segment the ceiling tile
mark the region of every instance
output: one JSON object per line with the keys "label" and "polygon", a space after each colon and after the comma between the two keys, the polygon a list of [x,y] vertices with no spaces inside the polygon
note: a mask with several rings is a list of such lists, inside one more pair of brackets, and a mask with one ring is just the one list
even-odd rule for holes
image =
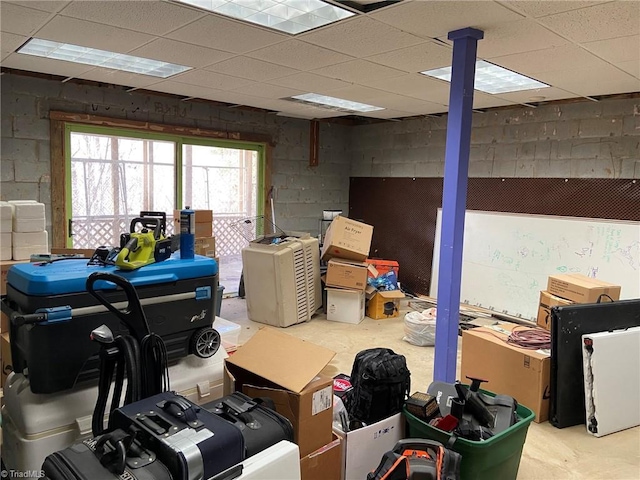
{"label": "ceiling tile", "polygon": [[74,1],[62,11],[62,15],[142,32],[157,35],[162,35],[191,22],[205,15],[205,13],[189,8],[166,2],[154,1],[130,1],[121,0],[117,1]]}
{"label": "ceiling tile", "polygon": [[366,85],[378,79],[384,79],[392,77],[405,76],[405,72],[360,59],[325,67],[313,71],[310,73],[316,73],[347,82],[356,83]]}
{"label": "ceiling tile", "polygon": [[371,82],[370,86],[378,89],[396,93],[444,105],[448,104],[450,84],[447,82],[427,77],[420,74],[416,73],[390,79],[386,79],[375,82]]}
{"label": "ceiling tile", "polygon": [[319,108],[290,102],[290,106],[286,106],[277,114],[280,116],[285,116],[297,118],[314,119],[329,118],[352,115],[352,113],[346,112],[341,112],[329,109]]}
{"label": "ceiling tile", "polygon": [[448,1],[428,1],[400,2],[394,6],[371,13],[370,17],[416,35],[433,38],[445,36],[451,31],[467,27],[471,27],[483,29],[500,23],[520,20],[522,16],[495,2],[481,1]]}
{"label": "ceiling tile", "polygon": [[29,37],[2,32],[0,36],[0,44],[1,56],[3,59],[8,55],[13,52],[19,47],[27,41]]}
{"label": "ceiling tile", "polygon": [[232,90],[235,92],[263,98],[274,99],[279,99],[301,94],[308,93],[305,91],[299,90],[289,87],[285,87],[266,84],[258,82],[255,82]]}
{"label": "ceiling tile", "polygon": [[421,44],[367,57],[367,60],[411,73],[414,73],[431,69],[444,67],[451,64],[452,58],[452,50],[450,46],[440,45],[434,42],[429,41]]}
{"label": "ceiling tile", "polygon": [[207,70],[252,80],[261,81],[273,79],[297,73],[297,70],[287,67],[244,56],[237,56],[237,57],[226,60],[206,68]]}
{"label": "ceiling tile", "polygon": [[640,91],[640,80],[602,61],[599,66],[590,68],[568,69],[557,71],[540,73],[539,76],[541,81],[565,90],[573,92],[580,95],[591,96],[635,92]]}
{"label": "ceiling tile", "polygon": [[228,90],[250,84],[250,80],[230,76],[202,70],[193,70],[180,74],[172,78],[175,82],[186,83],[191,85],[204,86],[202,87],[224,90]]}
{"label": "ceiling tile", "polygon": [[[493,95],[483,93],[484,92],[474,91],[473,109],[479,109],[496,107],[513,105],[518,102],[512,102],[512,101],[497,97]],[[446,107],[446,111],[448,111],[448,107]]]}
{"label": "ceiling tile", "polygon": [[640,59],[640,35],[633,35],[613,39],[603,40],[593,42],[589,42],[582,44],[585,48],[607,61],[613,63],[630,61]]}
{"label": "ceiling tile", "polygon": [[617,67],[632,75],[633,75],[637,78],[640,78],[640,59],[636,59],[638,60],[633,60],[625,62],[621,62],[616,64]]}
{"label": "ceiling tile", "polygon": [[370,112],[363,112],[356,114],[362,117],[384,119],[389,119],[411,117],[417,115],[414,113],[403,111],[390,109],[381,110]]}
{"label": "ceiling tile", "polygon": [[71,76],[77,76],[89,70],[94,67],[78,64],[63,61],[37,57],[27,55],[12,53],[1,62],[3,67],[62,76],[66,77]]}
{"label": "ceiling tile", "polygon": [[192,85],[173,81],[174,80],[166,80],[147,86],[145,89],[187,97],[208,98],[203,95],[213,95],[222,93],[222,90],[210,89],[205,87]]}
{"label": "ceiling tile", "polygon": [[580,43],[640,34],[640,1],[621,1],[598,5],[569,12],[552,15],[538,19],[541,23],[568,38]]}
{"label": "ceiling tile", "polygon": [[364,57],[422,43],[423,39],[367,17],[359,16],[338,22],[323,28],[297,36],[303,41],[324,47],[356,57]]}
{"label": "ceiling tile", "polygon": [[67,1],[60,1],[50,0],[40,1],[36,0],[16,1],[7,2],[3,0],[2,3],[9,3],[24,6],[30,8],[52,13],[57,12],[62,8],[70,2]]}
{"label": "ceiling tile", "polygon": [[398,110],[415,114],[425,114],[438,113],[446,110],[446,106],[441,104],[424,101],[418,99],[390,93],[380,92],[375,101],[376,106],[382,107],[386,109],[394,110]]}
{"label": "ceiling tile", "polygon": [[478,42],[478,57],[485,58],[544,49],[565,45],[568,41],[536,23],[534,20],[525,19],[517,21],[488,27],[484,33],[484,39]]}
{"label": "ceiling tile", "polygon": [[270,84],[290,87],[312,93],[324,93],[329,90],[341,88],[349,86],[349,83],[310,73],[304,72],[289,76],[268,81]]}
{"label": "ceiling tile", "polygon": [[234,54],[227,52],[185,43],[165,38],[159,38],[129,53],[146,58],[195,67],[202,67],[216,63],[225,60],[234,56]]}
{"label": "ceiling tile", "polygon": [[323,48],[296,40],[291,39],[287,41],[251,52],[247,56],[305,71],[343,62],[350,60],[349,56],[327,50]]}
{"label": "ceiling tile", "polygon": [[[535,103],[539,102],[573,98],[579,97],[574,93],[570,92],[554,87],[549,87],[547,88],[535,89],[517,92],[501,94],[493,96],[517,103]],[[543,99],[535,98],[540,96],[544,97]]]}
{"label": "ceiling tile", "polygon": [[105,68],[97,67],[80,75],[81,78],[98,82],[137,88],[146,87],[157,82],[159,78],[146,75],[143,75]]}
{"label": "ceiling tile", "polygon": [[561,0],[540,0],[536,1],[520,0],[509,0],[502,3],[535,18],[569,11],[592,6],[612,0],[598,1]]}
{"label": "ceiling tile", "polygon": [[146,34],[77,19],[61,16],[56,16],[44,27],[37,32],[37,37],[43,39],[95,48],[115,52],[126,53],[154,39],[154,37]]}
{"label": "ceiling tile", "polygon": [[594,55],[579,47],[574,45],[567,45],[553,48],[518,54],[496,57],[498,58],[486,57],[489,61],[505,68],[527,75],[534,75],[541,72],[551,71],[568,70],[575,68],[598,66],[603,62]]}
{"label": "ceiling tile", "polygon": [[45,23],[50,16],[49,13],[8,3],[0,2],[0,19],[1,31],[21,35],[31,36],[39,28]]}
{"label": "ceiling tile", "polygon": [[390,92],[384,92],[380,90],[359,85],[350,85],[352,86],[329,91],[328,95],[338,98],[358,102],[365,103],[376,106],[380,106],[375,103],[378,98],[389,93]]}
{"label": "ceiling tile", "polygon": [[245,53],[262,47],[280,42],[290,37],[284,34],[268,31],[262,28],[231,20],[215,15],[209,15],[194,22],[167,35],[170,38],[194,44],[222,50],[237,53]]}

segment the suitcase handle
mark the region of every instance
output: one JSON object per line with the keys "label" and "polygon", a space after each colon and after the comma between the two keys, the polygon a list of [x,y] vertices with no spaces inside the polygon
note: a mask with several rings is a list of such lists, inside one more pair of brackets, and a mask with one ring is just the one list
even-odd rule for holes
{"label": "suitcase handle", "polygon": [[[127,326],[138,342],[141,342],[144,337],[150,333],[149,326],[136,291],[132,284],[125,278],[111,273],[103,272],[94,272],[87,278],[86,285],[87,291],[112,313],[118,317]],[[128,303],[124,310],[120,310],[113,306],[104,296],[100,291],[94,289],[94,284],[98,281],[104,281],[112,283],[121,288],[124,292]]]}
{"label": "suitcase handle", "polygon": [[[132,437],[119,429],[117,429],[112,432],[99,437],[95,446],[95,452],[101,464],[111,472],[117,475],[122,475],[125,471],[127,451],[132,442]],[[108,443],[111,447],[112,451],[105,451]]]}
{"label": "suitcase handle", "polygon": [[200,409],[184,399],[176,396],[176,397],[168,399],[157,404],[161,409],[173,417],[183,422],[193,428],[197,428],[203,425],[203,424],[198,418],[197,414]]}

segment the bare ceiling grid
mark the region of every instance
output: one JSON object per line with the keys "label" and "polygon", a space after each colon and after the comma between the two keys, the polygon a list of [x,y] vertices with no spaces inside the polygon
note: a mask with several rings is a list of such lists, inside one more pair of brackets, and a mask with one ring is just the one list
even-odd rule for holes
{"label": "bare ceiling grid", "polygon": [[[222,16],[173,0],[125,1],[96,0],[89,2],[77,0],[69,1],[1,1],[1,61],[3,67],[107,83],[272,110],[279,114],[307,118],[325,118],[349,114],[285,101],[285,97],[312,92],[380,106],[383,110],[358,114],[365,117],[389,119],[447,112],[449,83],[419,75],[421,71],[448,66],[451,61],[451,46],[446,37],[449,31],[466,27],[482,28],[486,37],[479,42],[478,55],[483,59],[552,85],[548,88],[497,95],[475,93],[474,108],[481,109],[507,105],[640,91],[640,1],[513,0],[509,1],[479,0],[404,0],[379,8],[370,0],[343,3],[357,14],[344,20],[294,36]],[[190,70],[163,80],[150,76],[13,53],[31,37],[118,52],[188,66]]]}

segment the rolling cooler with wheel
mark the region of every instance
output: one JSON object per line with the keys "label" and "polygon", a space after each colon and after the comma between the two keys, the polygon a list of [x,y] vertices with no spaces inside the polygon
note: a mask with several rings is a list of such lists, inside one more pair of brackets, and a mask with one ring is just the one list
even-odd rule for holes
{"label": "rolling cooler with wheel", "polygon": [[89,266],[85,259],[67,259],[55,262],[14,265],[9,271],[7,278],[7,293],[2,302],[2,309],[11,319],[10,331],[14,371],[26,375],[33,393],[52,393],[68,389],[80,383],[98,378],[100,345],[88,340],[92,331],[104,324],[115,334],[125,334],[129,331],[118,316],[114,316],[103,304],[109,303],[118,309],[127,309],[127,296],[125,291],[109,281],[95,281],[92,289],[106,301],[100,303],[87,290],[87,279],[94,272],[120,275],[135,287],[151,331],[160,336],[165,343],[170,363],[191,353],[204,357],[214,354],[220,343],[219,333],[212,329],[218,280],[218,267],[215,260],[200,256],[187,260],[180,259],[178,254],[173,254],[169,259],[129,271],[118,270],[115,266]]}

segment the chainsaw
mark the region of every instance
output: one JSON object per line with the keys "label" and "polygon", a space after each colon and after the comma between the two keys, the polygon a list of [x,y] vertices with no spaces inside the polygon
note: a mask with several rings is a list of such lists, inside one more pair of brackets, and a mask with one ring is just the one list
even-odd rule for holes
{"label": "chainsaw", "polygon": [[[119,268],[125,270],[134,270],[142,267],[146,265],[165,260],[171,255],[171,239],[165,239],[166,229],[166,214],[163,212],[143,212],[139,216],[131,221],[130,232],[121,234],[120,239],[120,250],[115,260],[115,265]],[[137,224],[142,225],[142,229],[136,232]]]}

